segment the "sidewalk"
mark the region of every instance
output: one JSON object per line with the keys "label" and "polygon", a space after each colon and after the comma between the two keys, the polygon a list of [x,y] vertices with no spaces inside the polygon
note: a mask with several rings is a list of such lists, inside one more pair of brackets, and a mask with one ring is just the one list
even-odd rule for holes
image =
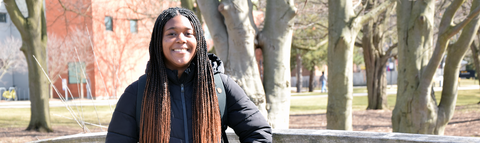
{"label": "sidewalk", "polygon": [[[117,101],[117,99],[103,100],[80,99],[76,99],[63,102],[59,99],[50,99],[49,103],[51,108],[52,107],[64,107],[68,105],[69,106],[101,106],[112,105],[112,106],[116,105]],[[10,101],[0,100],[0,108],[30,108],[30,106],[31,102],[29,100],[15,101]]]}

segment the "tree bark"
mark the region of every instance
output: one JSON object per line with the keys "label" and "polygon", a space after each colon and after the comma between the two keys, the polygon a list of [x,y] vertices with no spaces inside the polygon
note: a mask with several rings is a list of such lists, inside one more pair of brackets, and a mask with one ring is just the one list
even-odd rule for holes
{"label": "tree bark", "polygon": [[298,53],[296,57],[296,75],[297,81],[296,85],[297,89],[297,93],[300,93],[302,88],[303,79],[302,74],[302,60],[301,53]]}
{"label": "tree bark", "polygon": [[479,82],[479,87],[480,85],[480,59],[479,50],[480,42],[478,38],[479,38],[478,32],[476,36],[477,38],[477,39],[473,41],[473,42],[470,47],[471,47],[472,55],[473,61],[474,59],[474,64],[477,75],[477,79]]}
{"label": "tree bark", "polygon": [[219,2],[216,0],[199,0],[198,4],[208,26],[213,38],[216,52],[220,58],[224,62],[225,70],[225,74],[227,74],[240,85],[249,97],[257,106],[263,115],[267,115],[265,99],[265,94],[255,58],[254,49],[255,32],[252,11],[252,5],[250,1],[236,0],[226,0]]}
{"label": "tree bark", "polygon": [[[453,116],[457,97],[458,93],[458,81],[459,69],[462,60],[465,54],[469,47],[472,43],[479,28],[480,24],[480,15],[477,14],[463,29],[458,41],[453,44],[447,51],[447,55],[445,63],[444,80],[444,84],[441,97],[440,104],[438,105],[437,118],[436,128],[435,129],[434,134],[443,135],[446,126]],[[472,1],[471,13],[472,15],[474,9],[480,8],[480,1]]]}
{"label": "tree bark", "polygon": [[309,79],[309,92],[313,92],[314,90],[314,83],[313,85],[315,78],[315,68],[313,68],[310,70]]}
{"label": "tree bark", "polygon": [[266,95],[268,116],[268,120],[274,129],[289,129],[290,93],[290,56],[292,36],[293,19],[296,14],[296,10],[293,0],[277,1],[279,0],[267,0],[264,29],[262,31],[258,36],[259,45],[263,48],[264,70],[264,87]]}
{"label": "tree bark", "polygon": [[[363,27],[362,47],[363,49],[364,60],[366,68],[368,99],[368,104],[367,109],[387,109],[387,96],[386,87],[387,83],[386,74],[386,66],[387,62],[391,55],[390,50],[384,51],[384,41],[383,39],[385,22],[388,17],[389,9],[370,22]],[[377,2],[371,1],[367,3],[367,9],[365,10],[369,11],[377,5]]]}
{"label": "tree bark", "polygon": [[329,9],[328,24],[329,24],[328,53],[328,94],[327,117],[327,129],[352,130],[352,111],[351,107],[352,103],[353,79],[352,81],[353,73],[352,69],[353,59],[353,49],[356,37],[360,29],[364,24],[384,11],[390,6],[394,4],[394,0],[389,0],[362,16],[355,16],[352,5],[352,1],[346,0],[328,0]]}
{"label": "tree bark", "polygon": [[[23,43],[20,50],[23,52],[26,58],[28,66],[29,85],[31,108],[31,117],[30,122],[26,130],[32,130],[44,132],[51,132],[53,131],[50,124],[49,103],[49,83],[42,69],[47,67],[46,64],[47,57],[46,56],[46,50],[47,38],[46,25],[43,1],[39,0],[26,0],[27,10],[28,8],[28,14],[27,19],[23,16],[14,0],[4,0],[5,5],[12,21],[20,32]],[[38,61],[38,62],[34,59],[34,55]]]}
{"label": "tree bark", "polygon": [[[456,99],[457,89],[458,68],[461,60],[473,38],[474,33],[478,30],[478,15],[480,8],[477,1],[473,2],[470,14],[465,20],[456,25],[451,25],[455,13],[464,1],[453,1],[449,7],[445,10],[440,24],[437,43],[433,53],[426,51],[432,51],[433,22],[435,1],[431,0],[426,0],[421,2],[399,2],[397,9],[397,19],[399,46],[399,70],[397,100],[392,117],[392,126],[394,132],[400,132],[430,134],[443,134],[446,125],[453,114]],[[444,76],[444,83],[440,105],[437,106],[434,95],[431,92],[432,80],[435,73],[446,50],[450,38],[465,27],[458,41],[448,50],[448,54]],[[473,19],[474,22],[469,22]]]}

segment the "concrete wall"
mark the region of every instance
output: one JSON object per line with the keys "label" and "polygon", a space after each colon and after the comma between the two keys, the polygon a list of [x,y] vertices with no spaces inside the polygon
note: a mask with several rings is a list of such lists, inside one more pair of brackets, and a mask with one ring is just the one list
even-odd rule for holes
{"label": "concrete wall", "polygon": [[[273,142],[278,143],[301,143],[328,142],[341,143],[345,142],[376,143],[394,143],[398,142],[407,143],[416,143],[461,142],[480,142],[480,138],[476,137],[443,136],[435,135],[412,134],[400,133],[386,133],[370,132],[352,131],[330,130],[313,130],[291,129],[287,129],[283,130],[274,130],[273,135]],[[82,134],[67,136],[51,139],[36,141],[38,143],[80,143],[105,142],[106,132],[102,132],[98,133],[94,133]],[[231,129],[227,134],[231,143],[239,143],[238,139]]]}

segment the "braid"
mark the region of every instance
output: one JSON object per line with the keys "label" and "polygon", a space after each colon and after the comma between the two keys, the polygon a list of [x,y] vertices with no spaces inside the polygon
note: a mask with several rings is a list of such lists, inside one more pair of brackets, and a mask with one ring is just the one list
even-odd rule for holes
{"label": "braid", "polygon": [[141,115],[139,141],[142,142],[158,142],[169,143],[171,124],[171,104],[170,93],[168,90],[168,82],[162,49],[163,28],[168,21],[179,14],[189,19],[196,33],[195,37],[197,41],[196,54],[192,62],[196,62],[197,74],[194,80],[194,87],[192,119],[193,139],[195,143],[200,143],[219,142],[221,138],[221,119],[215,90],[213,72],[207,54],[206,42],[202,31],[201,24],[196,16],[189,10],[181,8],[169,8],[161,13],[158,17],[155,23],[149,48],[150,58],[150,63],[147,68],[147,74],[146,87],[144,92]]}

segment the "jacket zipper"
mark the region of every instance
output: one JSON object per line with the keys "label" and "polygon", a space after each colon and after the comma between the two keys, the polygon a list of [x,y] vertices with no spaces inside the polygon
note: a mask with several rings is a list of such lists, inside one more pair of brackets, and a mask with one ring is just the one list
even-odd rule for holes
{"label": "jacket zipper", "polygon": [[186,111],[186,106],[185,99],[184,90],[184,86],[185,85],[181,84],[181,96],[182,100],[183,112],[184,122],[185,138],[185,142],[188,143],[189,143],[188,125],[188,122],[187,124],[188,119]]}

